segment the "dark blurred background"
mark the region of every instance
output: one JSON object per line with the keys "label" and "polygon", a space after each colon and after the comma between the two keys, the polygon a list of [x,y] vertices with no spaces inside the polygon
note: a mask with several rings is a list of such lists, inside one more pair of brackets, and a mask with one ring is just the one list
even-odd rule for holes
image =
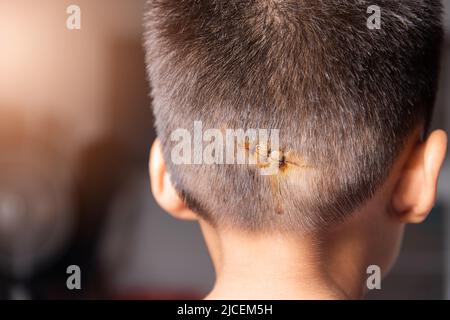
{"label": "dark blurred background", "polygon": [[[145,0],[78,0],[74,3],[81,8],[81,30],[67,30],[66,25],[66,8],[75,2],[63,0],[0,0],[0,299],[50,299],[137,298],[150,299],[173,298],[201,298],[213,285],[214,273],[197,224],[173,220],[158,208],[151,197],[147,171],[147,160],[154,133],[145,72],[141,20]],[[367,299],[450,299],[450,164],[448,160],[441,180],[439,202],[430,218],[424,225],[408,227],[403,249],[396,267],[382,285],[382,290],[369,293]],[[450,129],[450,114],[444,104],[450,100],[450,38],[447,36],[435,126]],[[66,286],[68,265],[79,265],[82,272],[82,290],[68,290]],[[450,26],[448,1],[444,1],[447,6],[446,23]]]}

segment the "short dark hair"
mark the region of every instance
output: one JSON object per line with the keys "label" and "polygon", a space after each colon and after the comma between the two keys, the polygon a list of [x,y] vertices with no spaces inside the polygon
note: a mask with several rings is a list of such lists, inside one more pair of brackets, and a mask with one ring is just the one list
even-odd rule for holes
{"label": "short dark hair", "polygon": [[[346,217],[372,197],[385,181],[396,159],[414,130],[429,125],[436,94],[443,30],[441,20],[442,6],[439,0],[208,0],[150,0],[147,5],[145,17],[145,50],[157,132],[173,184],[188,206],[213,225],[255,231],[313,231]],[[262,177],[254,167],[239,165],[174,165],[169,153],[173,144],[169,136],[177,128],[191,129],[195,120],[201,121],[209,128],[280,128],[280,148],[290,151],[310,165],[305,168],[296,168],[278,175]],[[368,7],[374,3],[381,9],[381,29],[372,29],[367,27]]]}

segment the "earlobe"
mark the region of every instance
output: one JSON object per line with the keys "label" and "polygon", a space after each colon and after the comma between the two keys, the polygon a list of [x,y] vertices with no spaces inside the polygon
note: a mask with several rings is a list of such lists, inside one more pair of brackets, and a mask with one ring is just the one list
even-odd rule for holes
{"label": "earlobe", "polygon": [[402,221],[406,223],[420,223],[424,221],[433,207],[435,203],[439,173],[445,157],[447,144],[447,136],[445,132],[441,130],[435,130],[427,139],[416,146],[412,152],[402,172],[392,198],[392,204],[394,209]]}
{"label": "earlobe", "polygon": [[162,152],[159,139],[156,139],[153,144],[151,149],[149,163],[150,180],[151,184],[151,190],[156,201],[161,208],[176,218],[184,220],[197,220],[197,215],[185,206],[184,202],[176,191],[171,181],[169,172],[166,170],[166,166]]}

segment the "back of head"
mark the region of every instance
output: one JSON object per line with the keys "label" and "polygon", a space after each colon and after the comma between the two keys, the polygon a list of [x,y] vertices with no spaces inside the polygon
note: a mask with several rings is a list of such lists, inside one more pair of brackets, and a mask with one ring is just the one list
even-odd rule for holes
{"label": "back of head", "polygon": [[[153,0],[148,2],[145,24],[145,43],[149,78],[152,86],[153,105],[157,129],[172,182],[189,207],[213,225],[255,231],[308,231],[320,229],[349,216],[374,195],[386,179],[407,138],[419,127],[426,128],[431,118],[437,86],[440,45],[442,41],[441,5],[439,0],[380,0],[376,3],[381,9],[381,28],[372,30],[367,27],[367,8],[373,3],[363,0],[203,0]],[[280,129],[280,147],[283,152],[283,169],[273,176],[261,175],[257,166],[208,164],[176,165],[171,159],[171,133],[178,128],[192,129],[194,121],[202,121],[204,128],[257,128]]]}

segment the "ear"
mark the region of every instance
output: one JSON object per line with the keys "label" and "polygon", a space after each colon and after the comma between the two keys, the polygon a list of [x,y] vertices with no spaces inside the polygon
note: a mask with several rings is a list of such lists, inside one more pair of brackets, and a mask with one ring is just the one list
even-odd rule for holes
{"label": "ear", "polygon": [[392,198],[392,205],[395,211],[398,212],[401,220],[406,223],[420,223],[424,221],[433,207],[435,203],[439,173],[445,157],[447,145],[447,134],[441,130],[436,130],[424,141],[417,144],[412,151],[410,156],[406,163],[400,176]]}
{"label": "ear", "polygon": [[151,149],[149,165],[151,188],[154,198],[161,208],[176,218],[184,220],[197,220],[197,215],[189,209],[186,206],[184,202],[174,188],[170,178],[170,174],[166,171],[166,167],[160,144],[159,139],[156,139],[153,144]]}

